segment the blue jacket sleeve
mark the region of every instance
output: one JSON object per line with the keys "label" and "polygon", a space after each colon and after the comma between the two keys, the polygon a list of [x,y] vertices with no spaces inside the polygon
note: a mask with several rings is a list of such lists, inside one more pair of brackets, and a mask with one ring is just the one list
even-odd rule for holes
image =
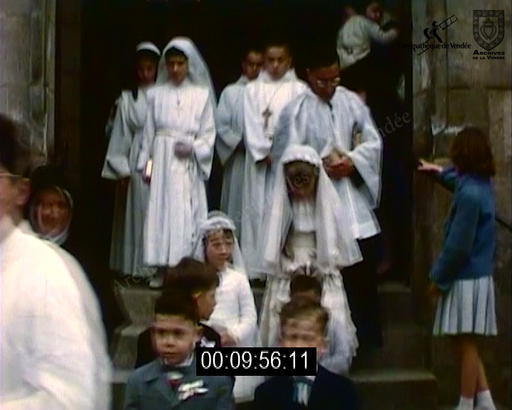
{"label": "blue jacket sleeve", "polygon": [[430,275],[431,279],[441,290],[445,291],[449,289],[452,283],[457,277],[458,272],[462,269],[470,256],[475,239],[480,210],[478,191],[470,188],[463,188],[458,192],[454,198],[454,215],[445,237],[441,253],[434,266]]}
{"label": "blue jacket sleeve", "polygon": [[125,391],[125,395],[124,404],[123,410],[140,410],[139,382],[137,378],[135,373],[132,373],[128,379]]}
{"label": "blue jacket sleeve", "polygon": [[455,167],[450,167],[443,169],[443,171],[439,174],[439,178],[442,184],[446,186],[448,188],[453,192],[455,190],[458,180],[458,175],[457,171]]}

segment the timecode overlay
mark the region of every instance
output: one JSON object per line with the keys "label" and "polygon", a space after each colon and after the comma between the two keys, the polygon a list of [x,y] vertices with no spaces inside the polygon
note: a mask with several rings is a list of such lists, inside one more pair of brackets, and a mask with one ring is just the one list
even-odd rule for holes
{"label": "timecode overlay", "polygon": [[215,375],[238,376],[255,376],[259,375],[266,376],[311,376],[316,374],[317,370],[317,356],[315,348],[280,348],[241,347],[207,348],[202,347],[196,349],[196,363],[197,367],[196,371],[199,376]]}

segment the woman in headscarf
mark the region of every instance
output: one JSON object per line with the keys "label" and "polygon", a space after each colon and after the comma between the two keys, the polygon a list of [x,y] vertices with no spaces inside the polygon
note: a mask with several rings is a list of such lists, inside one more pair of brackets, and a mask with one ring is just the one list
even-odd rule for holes
{"label": "woman in headscarf", "polygon": [[136,171],[136,164],[140,149],[142,136],[147,110],[147,90],[155,83],[160,52],[156,46],[149,42],[143,42],[136,47],[136,86],[131,90],[124,90],[120,97],[101,177],[117,181],[116,195],[112,233],[110,260],[110,269],[130,276],[145,277],[151,276],[151,270],[144,267],[142,259],[143,227],[149,193],[148,186],[143,182],[141,174]]}
{"label": "woman in headscarf", "polygon": [[58,168],[50,165],[46,165],[40,167],[35,170],[31,178],[31,193],[28,208],[28,218],[34,232],[43,239],[47,240],[60,246],[64,246],[69,236],[74,207],[73,200],[63,175]]}
{"label": "woman in headscarf", "polygon": [[[176,37],[165,48],[160,62],[157,81],[158,85],[148,92],[148,108],[141,149],[137,164],[137,168],[149,184],[150,195],[144,232],[144,261],[148,266],[162,268],[176,265],[183,257],[191,254],[196,237],[198,221],[206,219],[207,211],[206,183],[211,173],[215,135],[214,113],[215,99],[208,68],[192,41],[188,38]],[[151,288],[161,287],[163,283],[163,269],[159,269],[150,283]]]}
{"label": "woman in headscarf", "polygon": [[279,338],[279,313],[282,306],[290,300],[290,285],[292,276],[298,272],[320,276],[323,281],[321,303],[342,327],[345,338],[347,361],[351,361],[358,344],[355,327],[352,321],[341,274],[341,270],[360,261],[362,256],[353,232],[354,220],[343,214],[344,210],[337,193],[323,167],[321,158],[315,150],[309,146],[291,145],[284,152],[277,171],[271,208],[266,217],[262,233],[260,258],[261,270],[268,275],[261,315],[260,329],[263,345],[273,347],[277,346]]}

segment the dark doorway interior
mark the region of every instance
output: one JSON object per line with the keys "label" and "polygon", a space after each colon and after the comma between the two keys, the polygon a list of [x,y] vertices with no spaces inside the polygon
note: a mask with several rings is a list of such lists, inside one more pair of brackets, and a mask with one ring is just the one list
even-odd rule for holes
{"label": "dark doorway interior", "polygon": [[[173,36],[182,35],[192,38],[200,50],[209,66],[218,96],[227,84],[237,79],[240,73],[239,65],[240,56],[246,45],[263,38],[286,35],[294,53],[298,75],[302,76],[301,61],[308,51],[307,41],[320,39],[335,46],[336,34],[340,24],[340,12],[343,2],[323,0],[264,0],[260,1],[208,0],[82,0],[81,119],[81,194],[79,200],[83,203],[77,216],[80,220],[80,238],[103,267],[108,266],[113,197],[113,185],[100,177],[106,148],[104,128],[112,104],[122,89],[130,82],[133,71],[132,58],[135,45],[140,41],[151,40],[162,49]],[[403,255],[409,255],[412,248],[409,236],[411,217],[410,178],[406,178],[406,191],[401,194],[405,214],[402,214],[404,238]],[[410,2],[403,0],[384,1],[395,14],[410,25]],[[210,188],[210,204],[213,209],[219,205],[221,170],[216,162]],[[410,153],[412,131],[405,126],[400,132],[400,145]],[[412,114],[410,102],[411,69],[409,63],[405,69],[407,88],[405,110]],[[401,274],[408,277],[406,268]],[[407,174],[411,169],[401,169]]]}

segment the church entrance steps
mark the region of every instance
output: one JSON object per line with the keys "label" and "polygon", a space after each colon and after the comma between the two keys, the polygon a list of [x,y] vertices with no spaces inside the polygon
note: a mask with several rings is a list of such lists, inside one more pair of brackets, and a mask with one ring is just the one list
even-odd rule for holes
{"label": "church entrance steps", "polygon": [[[360,349],[351,370],[351,376],[358,386],[363,402],[363,410],[436,410],[437,386],[435,376],[426,369],[429,346],[429,331],[416,324],[414,318],[414,303],[411,291],[403,284],[391,282],[379,284],[379,295],[384,343],[383,349],[374,350]],[[138,283],[115,287],[117,298],[125,313],[126,323],[117,329],[111,347],[111,355],[115,369],[113,387],[114,410],[122,409],[122,405],[126,381],[135,364],[138,335],[152,322],[155,301],[162,292],[149,289],[146,285]],[[261,308],[264,292],[264,288],[252,288],[258,313]],[[248,404],[240,404],[236,407],[240,410]]]}
{"label": "church entrance steps", "polygon": [[427,370],[421,369],[410,369],[406,370],[392,369],[372,369],[370,370],[361,370],[351,372],[351,377],[355,382],[359,392],[362,402],[362,410],[435,410],[437,407],[437,384],[435,376]]}
{"label": "church entrance steps", "polygon": [[130,325],[126,326],[122,326],[115,331],[115,334],[111,344],[111,359],[115,369],[128,370],[134,369],[137,357],[137,345],[139,336],[143,331],[147,329],[148,325]]}
{"label": "church entrance steps", "polygon": [[426,366],[426,353],[428,349],[428,339],[425,330],[419,326],[414,324],[399,324],[387,324],[383,329],[383,335],[384,343],[382,348],[378,349],[359,349],[352,365],[352,370],[381,369],[405,369],[420,368]]}

